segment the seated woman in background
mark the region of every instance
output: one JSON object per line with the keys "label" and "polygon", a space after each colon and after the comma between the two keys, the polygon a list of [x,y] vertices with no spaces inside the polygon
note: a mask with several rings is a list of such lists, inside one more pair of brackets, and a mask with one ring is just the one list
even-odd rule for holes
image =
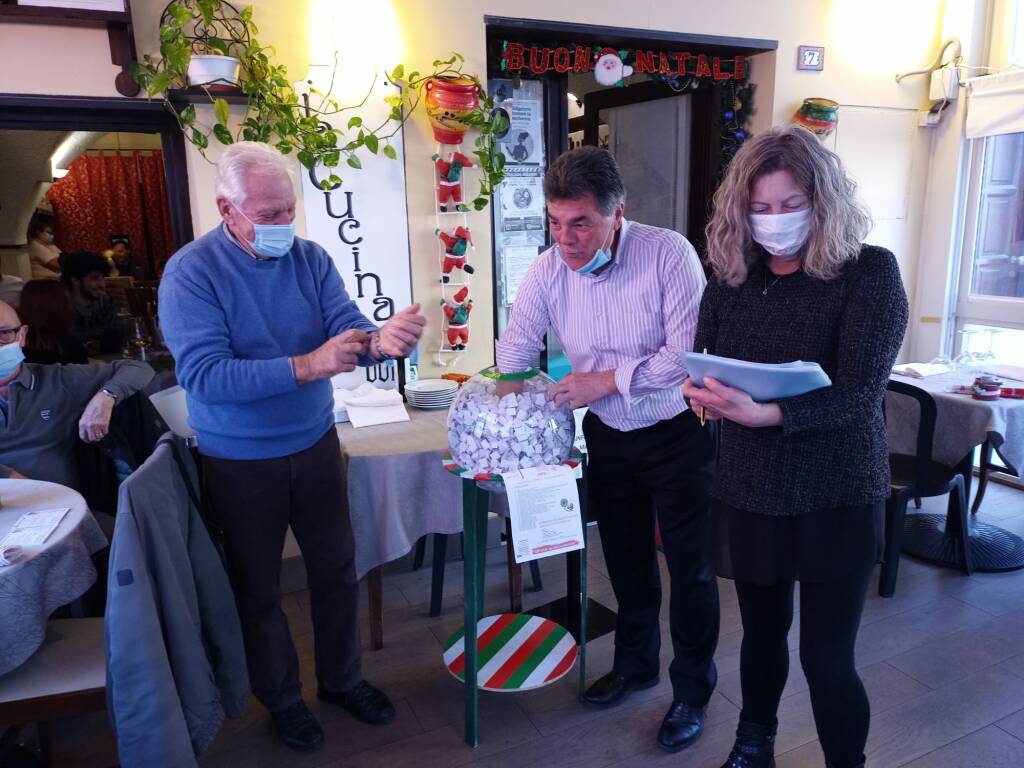
{"label": "seated woman in background", "polygon": [[51,215],[37,211],[32,217],[28,227],[27,236],[32,274],[32,278],[59,278],[61,271],[59,258],[62,252],[54,243],[54,233],[53,229],[54,219]]}
{"label": "seated woman in background", "polygon": [[85,347],[72,335],[75,316],[68,293],[60,283],[52,280],[32,280],[22,289],[19,313],[23,324],[29,327],[24,352],[26,362],[43,364],[88,363]]}

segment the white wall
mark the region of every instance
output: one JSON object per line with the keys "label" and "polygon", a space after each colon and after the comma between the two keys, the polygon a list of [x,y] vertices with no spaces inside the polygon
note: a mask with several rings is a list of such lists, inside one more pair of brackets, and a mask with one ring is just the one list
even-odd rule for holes
{"label": "white wall", "polygon": [[[874,138],[883,130],[894,135],[903,129],[900,115],[925,106],[925,82],[922,77],[896,85],[894,74],[929,63],[938,47],[942,20],[942,0],[741,0],[713,4],[696,0],[593,0],[585,4],[539,0],[521,0],[513,6],[498,0],[393,0],[390,12],[386,0],[363,5],[322,0],[251,0],[263,42],[273,44],[296,80],[310,63],[320,63],[335,39],[347,41],[340,51],[341,73],[353,72],[352,51],[386,51],[409,68],[423,69],[453,49],[465,54],[468,71],[485,72],[484,14],[705,34],[779,40],[778,53],[756,56],[751,76],[759,83],[754,131],[788,120],[803,98],[823,95],[844,105],[837,142],[867,198],[886,202],[876,235],[897,247],[908,289],[928,294],[916,316],[933,312],[933,286],[927,281],[919,287],[915,237],[925,195],[920,180],[933,134],[924,129],[900,136],[899,165],[904,171],[905,192],[890,196],[892,173],[870,153]],[[105,30],[0,24],[0,92],[101,95],[116,96]],[[407,177],[414,295],[429,307],[437,303],[432,177],[427,159],[435,147],[422,111],[406,129]],[[212,167],[190,149],[187,162],[192,194],[192,215],[198,233],[217,222],[212,195]],[[461,367],[469,372],[492,363],[491,307],[478,288],[473,341]],[[165,0],[132,0],[139,53],[156,50],[157,24]],[[799,44],[825,45],[825,70],[820,73],[796,71],[796,49]],[[477,246],[477,286],[491,286],[490,244],[481,239]],[[936,177],[923,226],[932,247],[943,236],[928,223],[941,212],[934,188],[942,184]],[[488,212],[471,215],[471,226],[478,232],[489,231]],[[984,5],[983,0],[951,0],[948,5]],[[439,318],[433,317],[427,333],[438,334]],[[394,30],[381,23],[382,15],[393,17]],[[950,119],[939,132],[949,131],[955,122]]]}

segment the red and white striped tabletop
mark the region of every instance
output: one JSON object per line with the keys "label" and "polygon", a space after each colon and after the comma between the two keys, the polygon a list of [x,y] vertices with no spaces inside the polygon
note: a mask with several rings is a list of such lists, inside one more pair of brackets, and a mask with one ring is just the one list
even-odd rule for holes
{"label": "red and white striped tabletop", "polygon": [[[503,692],[525,690],[545,686],[563,677],[572,667],[577,655],[577,647],[573,636],[562,626],[550,620],[525,614],[502,614],[482,618],[477,625],[477,643],[478,685],[480,689]],[[448,669],[457,679],[465,680],[464,632],[461,628],[448,638],[445,644],[443,658]]]}

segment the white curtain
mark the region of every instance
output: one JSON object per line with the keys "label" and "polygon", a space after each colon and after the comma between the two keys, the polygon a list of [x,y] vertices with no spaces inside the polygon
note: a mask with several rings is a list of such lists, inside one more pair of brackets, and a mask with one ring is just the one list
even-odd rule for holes
{"label": "white curtain", "polygon": [[966,125],[966,137],[971,139],[997,135],[1024,132],[1024,69],[1016,68],[994,74],[966,80],[969,91]]}

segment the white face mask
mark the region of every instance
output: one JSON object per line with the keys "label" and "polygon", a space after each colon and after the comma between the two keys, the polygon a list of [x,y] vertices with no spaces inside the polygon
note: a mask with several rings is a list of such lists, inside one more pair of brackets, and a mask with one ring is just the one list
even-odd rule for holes
{"label": "white face mask", "polygon": [[783,214],[749,214],[751,237],[773,256],[783,259],[794,259],[808,238],[811,220],[811,208]]}

